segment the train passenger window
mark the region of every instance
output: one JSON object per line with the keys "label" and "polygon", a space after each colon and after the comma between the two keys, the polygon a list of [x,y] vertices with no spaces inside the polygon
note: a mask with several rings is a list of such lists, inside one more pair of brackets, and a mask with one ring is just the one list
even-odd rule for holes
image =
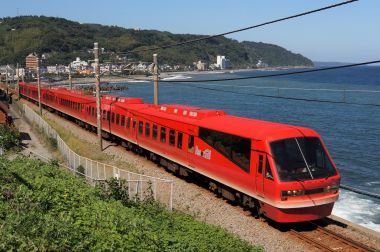
{"label": "train passenger window", "polygon": [[106,120],[107,114],[106,110],[103,110],[103,120]]}
{"label": "train passenger window", "polygon": [[95,111],[94,107],[91,108],[92,112],[92,116],[95,116]]}
{"label": "train passenger window", "polygon": [[107,111],[107,121],[110,121],[110,113],[111,115],[110,111]]}
{"label": "train passenger window", "polygon": [[263,163],[263,155],[259,155],[258,169],[258,173],[261,174],[262,173]]}
{"label": "train passenger window", "polygon": [[160,140],[163,144],[164,143],[166,142],[166,128],[165,127],[161,127],[160,136]]}
{"label": "train passenger window", "polygon": [[143,122],[141,121],[139,121],[139,129],[138,127],[139,134],[142,134],[143,132]]}
{"label": "train passenger window", "polygon": [[175,144],[175,130],[171,129],[170,128],[169,135],[169,145],[170,145],[174,146]]}
{"label": "train passenger window", "polygon": [[265,178],[272,180],[274,180],[272,172],[270,166],[269,162],[268,157],[266,159]]}
{"label": "train passenger window", "polygon": [[125,117],[123,114],[121,117],[121,126],[123,127],[125,123]]}
{"label": "train passenger window", "polygon": [[154,124],[153,126],[152,135],[153,139],[157,139],[158,132],[158,128],[157,125]]}
{"label": "train passenger window", "polygon": [[127,119],[126,127],[129,128],[130,128],[130,125],[131,119],[129,116]]}
{"label": "train passenger window", "polygon": [[199,128],[199,137],[225,157],[238,166],[243,170],[248,173],[250,172],[250,167],[251,145],[251,139],[243,137],[213,130],[205,128]]}
{"label": "train passenger window", "polygon": [[133,130],[136,128],[136,119],[133,119],[133,126],[132,124]]}
{"label": "train passenger window", "polygon": [[189,135],[188,146],[188,152],[189,152],[193,153],[194,151],[194,136]]}
{"label": "train passenger window", "polygon": [[116,113],[112,112],[111,117],[111,122],[114,123],[115,121],[115,114]]}
{"label": "train passenger window", "polygon": [[182,149],[182,144],[183,134],[180,132],[178,132],[177,137],[177,148]]}
{"label": "train passenger window", "polygon": [[147,123],[145,125],[145,136],[148,137],[150,136],[150,125],[151,124]]}
{"label": "train passenger window", "polygon": [[120,115],[118,114],[116,114],[116,124],[119,125],[120,119]]}

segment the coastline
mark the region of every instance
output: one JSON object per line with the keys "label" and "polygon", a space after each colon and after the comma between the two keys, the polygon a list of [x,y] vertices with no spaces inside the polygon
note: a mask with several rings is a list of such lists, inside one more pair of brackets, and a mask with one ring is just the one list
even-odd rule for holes
{"label": "coastline", "polygon": [[[302,66],[293,66],[291,67],[271,67],[263,68],[235,69],[219,70],[197,71],[187,71],[165,72],[161,72],[159,75],[159,79],[174,78],[179,75],[199,75],[220,74],[237,73],[241,72],[266,71],[276,71],[293,69],[310,68],[314,67]],[[153,76],[139,75],[134,75],[132,76],[127,76],[123,77],[117,76],[109,76],[101,77],[101,82],[113,83],[136,82],[144,82],[153,81]],[[95,82],[95,78],[89,77],[85,77],[83,78],[79,78],[71,80],[73,84],[86,84]],[[54,82],[53,86],[54,85],[66,85],[70,84],[68,80],[62,80],[62,81]]]}

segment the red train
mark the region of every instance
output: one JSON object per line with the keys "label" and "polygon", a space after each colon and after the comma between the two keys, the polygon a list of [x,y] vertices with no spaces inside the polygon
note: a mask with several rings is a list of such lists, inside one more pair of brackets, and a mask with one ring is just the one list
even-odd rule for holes
{"label": "red train", "polygon": [[[213,110],[174,104],[162,105],[145,104],[141,98],[118,97],[106,95],[102,97],[101,113],[103,136],[116,138],[127,148],[136,150],[181,176],[188,176],[193,174],[206,180],[211,190],[230,200],[250,208],[255,208],[260,213],[277,222],[296,222],[319,219],[331,214],[333,206],[339,195],[340,175],[319,134],[307,128],[227,115],[223,110]],[[83,127],[96,131],[96,107],[95,98],[76,91],[71,91],[64,88],[52,88],[42,87],[41,98],[43,106],[52,111],[57,111],[74,120]],[[38,98],[36,85],[20,83],[20,96],[36,101]]]}

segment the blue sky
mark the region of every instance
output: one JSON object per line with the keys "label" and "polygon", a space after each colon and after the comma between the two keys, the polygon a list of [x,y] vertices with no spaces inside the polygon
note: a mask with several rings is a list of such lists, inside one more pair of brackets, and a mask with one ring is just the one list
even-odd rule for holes
{"label": "blue sky", "polygon": [[[40,15],[61,17],[84,23],[97,23],[107,25],[115,25],[128,28],[153,29],[178,33],[188,33],[209,35],[253,25],[340,2],[339,1],[315,0],[311,1],[301,0],[231,0],[210,1],[202,0],[181,1],[177,0],[163,0],[159,1],[147,0],[139,1],[123,0],[66,0],[62,1],[46,0],[8,0],[1,4],[0,17],[23,15]],[[370,60],[376,60],[380,58],[380,0],[361,0],[360,1],[340,7],[256,29],[246,31],[228,36],[238,40],[258,41],[280,45],[294,52],[303,54],[313,60],[324,61],[358,62]]]}

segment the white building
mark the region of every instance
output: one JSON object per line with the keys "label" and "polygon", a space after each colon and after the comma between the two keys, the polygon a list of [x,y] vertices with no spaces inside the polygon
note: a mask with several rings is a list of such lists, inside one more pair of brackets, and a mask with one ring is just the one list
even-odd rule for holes
{"label": "white building", "polygon": [[230,60],[228,59],[224,56],[219,55],[218,54],[217,59],[216,67],[220,69],[225,69],[230,67]]}
{"label": "white building", "polygon": [[73,69],[77,69],[78,70],[82,69],[82,67],[87,67],[88,65],[89,64],[85,61],[81,61],[79,57],[77,57],[75,61],[71,62],[71,66]]}

